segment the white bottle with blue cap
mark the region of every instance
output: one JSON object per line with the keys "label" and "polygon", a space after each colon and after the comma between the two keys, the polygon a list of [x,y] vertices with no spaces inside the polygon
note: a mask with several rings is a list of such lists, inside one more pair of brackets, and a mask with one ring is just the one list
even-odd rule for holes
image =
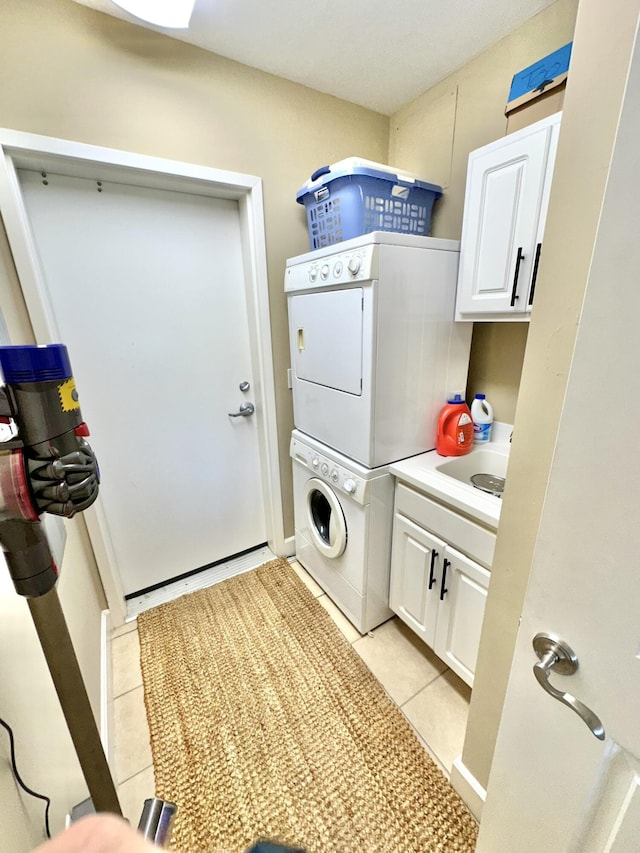
{"label": "white bottle with blue cap", "polygon": [[491,405],[484,394],[476,394],[471,406],[471,414],[474,425],[474,444],[482,444],[490,441],[493,421],[493,410]]}

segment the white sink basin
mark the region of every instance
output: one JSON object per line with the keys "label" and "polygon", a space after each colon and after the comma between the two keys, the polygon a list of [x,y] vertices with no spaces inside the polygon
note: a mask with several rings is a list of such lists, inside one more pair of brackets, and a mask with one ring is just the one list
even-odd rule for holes
{"label": "white sink basin", "polygon": [[443,461],[435,466],[437,470],[461,482],[471,484],[471,477],[476,474],[487,474],[493,477],[505,478],[508,464],[508,455],[489,448],[476,448],[469,454],[459,457],[443,458]]}
{"label": "white sink basin", "polygon": [[432,451],[392,464],[389,470],[402,481],[484,525],[497,529],[503,500],[494,494],[483,491],[472,484],[471,477],[476,474],[485,474],[493,477],[506,478],[510,447],[509,440],[512,428],[509,424],[494,424],[494,432],[498,440],[492,440],[488,447],[476,446],[467,455],[459,457],[444,457]]}

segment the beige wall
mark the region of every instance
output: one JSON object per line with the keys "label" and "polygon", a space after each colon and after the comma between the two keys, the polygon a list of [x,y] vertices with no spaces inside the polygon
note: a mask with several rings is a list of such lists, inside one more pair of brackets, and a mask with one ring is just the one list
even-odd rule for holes
{"label": "beige wall", "polygon": [[[435,236],[460,239],[468,158],[469,152],[506,134],[507,126],[504,110],[513,75],[572,39],[578,0],[558,0],[523,26],[396,113],[391,118],[389,161],[443,186],[446,192],[435,208],[432,232]],[[485,393],[493,405],[495,419],[513,424],[528,328],[528,323],[476,323],[474,327],[467,394],[469,400],[478,392]]]}
{"label": "beige wall", "polygon": [[[549,462],[575,326],[570,314],[577,305],[567,279],[566,262],[545,288],[544,270],[553,260],[550,232],[557,220],[555,252],[567,242],[566,209],[559,217],[556,207],[549,213],[532,329],[525,323],[476,323],[474,327],[467,396],[484,391],[493,404],[496,419],[516,424],[517,440],[512,451],[508,493],[504,505],[463,756],[465,766],[484,787],[487,783],[518,621],[529,570],[529,558],[535,535],[535,522],[544,493],[545,463]],[[507,133],[504,109],[513,74],[573,39],[578,0],[560,0],[489,50],[391,117],[390,162],[441,183],[447,190],[434,215],[433,235],[460,239],[468,152]],[[571,239],[588,246],[595,210],[584,197],[585,220],[572,218]],[[537,440],[536,429],[542,400],[547,433],[546,446]],[[563,125],[563,158],[571,157],[571,147],[581,145],[575,137],[567,144]],[[583,85],[572,78],[581,71],[572,66],[567,92]],[[579,193],[585,197],[591,184],[583,181]],[[559,316],[567,321],[560,334],[557,330]],[[522,380],[523,401],[515,411]],[[555,174],[563,167],[560,153]],[[564,199],[569,209],[571,195]],[[523,371],[526,349],[527,370]]]}
{"label": "beige wall", "polygon": [[[228,60],[64,0],[3,0],[0,34],[0,124],[6,127],[257,175],[264,181],[265,219],[279,422],[285,492],[289,481],[288,440],[292,424],[290,394],[286,388],[286,369],[289,363],[283,278],[285,258],[309,249],[303,208],[295,203],[295,193],[316,167],[354,154],[379,161],[387,160],[389,118]],[[288,493],[285,515],[292,533],[291,499]]]}
{"label": "beige wall", "polygon": [[289,365],[286,303],[283,292],[284,259],[309,249],[303,208],[295,202],[295,193],[318,166],[352,155],[384,162],[387,158],[389,118],[206,52],[154,32],[80,6],[68,0],[3,0],[0,40],[0,124],[6,127],[250,174],[263,178],[268,268],[286,534],[294,533],[288,444],[292,423],[290,392],[286,388],[286,370]]}
{"label": "beige wall", "polygon": [[[286,310],[282,284],[286,257],[308,250],[304,210],[294,202],[297,189],[317,166],[354,154],[381,162],[387,160],[388,118],[248,68],[64,0],[3,0],[0,34],[0,126],[257,175],[263,179],[269,280],[286,532],[293,533],[288,439],[292,423],[290,393],[285,386],[288,360]],[[53,824],[59,826],[65,812],[86,794],[25,605],[6,582],[0,589],[0,620],[7,645],[0,648],[0,672],[4,686],[0,712],[17,727],[22,773],[37,790],[54,791]],[[100,610],[104,604],[82,520],[72,523],[60,593],[96,712],[99,698],[99,644]],[[0,792],[7,807],[0,837],[0,853],[28,850],[41,838],[42,812],[39,803],[19,796],[4,762],[0,768]],[[0,280],[0,300],[15,342],[32,340],[6,248],[0,245],[0,258],[8,270]]]}
{"label": "beige wall", "polygon": [[[433,234],[459,239],[468,152],[506,133],[504,108],[512,74],[572,39],[577,0],[561,0],[389,119],[380,115],[278,79],[63,0],[3,0],[0,40],[0,125],[12,128],[259,175],[263,180],[279,432],[288,534],[292,518],[288,450],[291,410],[285,375],[288,364],[286,314],[282,285],[284,258],[308,249],[303,211],[295,203],[295,192],[315,167],[354,154],[374,160],[390,162],[443,185],[446,191],[434,214]],[[528,567],[526,558],[510,563],[518,544],[519,514],[533,508],[505,503],[504,527],[510,514],[509,536],[500,537],[487,620],[492,626],[481,655],[464,758],[481,783],[486,783],[500,707],[500,691],[506,678],[504,658],[496,682],[496,696],[488,700],[494,682],[490,656],[503,630],[511,638],[517,605]],[[19,678],[10,655],[0,651],[0,671],[11,688],[0,702],[0,711],[21,719],[25,774],[46,790],[52,777],[31,734],[37,730],[41,707],[55,707],[51,689],[37,694],[36,708],[30,703],[34,685],[44,685],[37,647],[30,647],[32,632],[20,600],[5,586],[0,589],[0,620],[9,613],[16,647],[25,648],[25,663]],[[499,419],[513,422],[528,324],[476,324],[468,392],[482,390],[491,398]],[[98,616],[102,598],[82,525],[75,522],[61,593],[95,705]],[[41,820],[38,806],[21,806],[8,773],[0,769],[0,790],[12,812],[13,853],[29,849]],[[29,339],[13,284],[0,277],[1,304],[21,342]],[[72,804],[79,778],[71,756],[66,763],[74,780],[64,794],[64,810]],[[535,358],[549,363],[544,353],[546,328],[537,338]],[[535,316],[541,315],[543,264]],[[56,721],[56,741],[64,742],[64,727]],[[519,412],[517,422],[520,436],[525,415]],[[7,252],[0,245],[0,256],[7,264]]]}
{"label": "beige wall", "polygon": [[[541,259],[535,310],[532,319],[515,424],[507,490],[505,495],[473,696],[463,757],[464,763],[483,785],[487,783],[519,619],[526,589],[569,371],[611,157],[637,21],[638,4],[619,0],[603,6],[598,0],[581,0],[576,26],[572,61],[563,110],[563,119],[545,234],[545,252]],[[606,71],[593,57],[607,56]]]}
{"label": "beige wall", "polygon": [[[303,208],[295,203],[296,192],[316,167],[352,155],[385,162],[387,158],[388,118],[221,58],[157,34],[63,0],[2,0],[0,39],[0,126],[256,175],[263,179],[268,267],[286,533],[293,534],[288,438],[292,425],[290,394],[286,387],[288,340],[283,282],[285,258],[309,249]],[[21,770],[29,785],[54,795],[53,824],[58,828],[67,809],[87,795],[25,605],[13,592],[5,573],[0,572],[0,620],[3,643],[0,647],[0,714],[16,726]],[[104,603],[82,519],[72,522],[60,593],[95,711],[99,700],[99,647],[100,611]],[[18,794],[4,759],[0,764],[0,795],[4,803],[0,845],[0,853],[23,853],[41,840],[42,810],[40,803]],[[6,246],[0,243],[0,302],[15,343],[30,342],[31,335]],[[0,755],[7,754],[0,731]]]}
{"label": "beige wall", "polygon": [[[467,153],[507,132],[504,108],[512,74],[575,37],[571,69],[564,103],[562,128],[538,282],[536,306],[531,325],[510,323],[475,324],[469,377],[468,394],[483,390],[495,404],[497,419],[515,423],[507,492],[505,496],[463,756],[463,763],[483,787],[487,784],[522,604],[526,588],[575,338],[582,299],[635,28],[637,7],[620,0],[613,5],[581,0],[577,21],[577,0],[561,0],[455,74],[391,117],[390,162],[428,177],[448,188],[434,215],[434,235],[459,238],[463,206]],[[608,56],[606,74],[592,58]]]}

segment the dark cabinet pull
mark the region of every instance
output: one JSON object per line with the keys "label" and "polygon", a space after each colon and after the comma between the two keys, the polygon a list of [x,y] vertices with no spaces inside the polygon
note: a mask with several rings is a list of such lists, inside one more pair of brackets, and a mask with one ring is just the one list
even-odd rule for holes
{"label": "dark cabinet pull", "polygon": [[528,304],[531,306],[533,301],[536,282],[540,257],[542,243],[538,243],[536,247],[536,251],[534,261],[531,286],[529,294]]}
{"label": "dark cabinet pull", "polygon": [[443,601],[445,595],[448,591],[445,585],[446,581],[447,568],[451,565],[450,561],[444,558],[443,565],[443,572],[441,585],[440,596],[440,601]]}
{"label": "dark cabinet pull", "polygon": [[431,554],[430,570],[429,579],[428,589],[430,590],[434,585],[436,583],[436,579],[434,575],[434,571],[435,561],[438,556],[438,552],[432,549]]}
{"label": "dark cabinet pull", "polygon": [[524,258],[522,247],[518,247],[516,262],[511,296],[510,306],[513,307],[516,301],[519,297],[517,295],[517,288],[520,266],[521,262]]}

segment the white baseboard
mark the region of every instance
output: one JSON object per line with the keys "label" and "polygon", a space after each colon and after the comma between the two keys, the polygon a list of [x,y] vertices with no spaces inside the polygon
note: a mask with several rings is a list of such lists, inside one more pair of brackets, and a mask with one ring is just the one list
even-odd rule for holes
{"label": "white baseboard", "polygon": [[111,614],[109,609],[101,611],[101,637],[100,660],[100,718],[99,725],[101,741],[109,766],[113,768],[113,715],[114,705],[113,700],[111,646],[110,640],[112,631]]}
{"label": "white baseboard", "polygon": [[295,556],[296,549],[295,540],[295,536],[290,536],[284,540],[284,556],[288,558],[289,557]]}
{"label": "white baseboard", "polygon": [[458,756],[453,763],[450,776],[450,783],[465,803],[476,819],[480,822],[483,807],[486,797],[486,791],[468,769],[462,761],[462,756]]}

